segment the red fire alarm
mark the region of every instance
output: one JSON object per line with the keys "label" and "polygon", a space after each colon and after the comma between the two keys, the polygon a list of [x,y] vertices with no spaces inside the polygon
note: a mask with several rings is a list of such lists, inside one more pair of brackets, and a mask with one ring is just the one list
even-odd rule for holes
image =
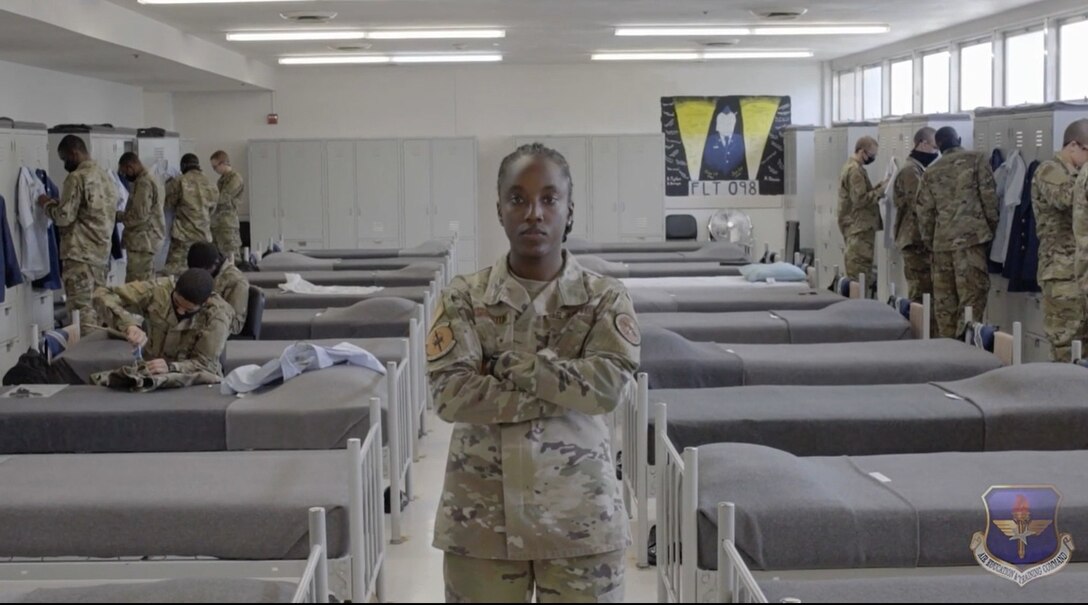
{"label": "red fire alarm", "polygon": [[279,117],[277,113],[269,113],[267,116],[267,124],[272,125],[277,125],[279,122]]}

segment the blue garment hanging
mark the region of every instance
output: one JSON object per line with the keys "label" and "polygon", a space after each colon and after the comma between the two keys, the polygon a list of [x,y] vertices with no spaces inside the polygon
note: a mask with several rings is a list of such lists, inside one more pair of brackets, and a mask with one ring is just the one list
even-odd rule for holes
{"label": "blue garment hanging", "polygon": [[6,297],[6,289],[23,284],[24,280],[16,253],[14,240],[7,220],[6,207],[6,200],[0,194],[0,264],[3,268],[0,292],[0,302],[4,302]]}
{"label": "blue garment hanging", "polygon": [[[48,232],[49,266],[49,274],[32,282],[32,288],[46,290],[59,290],[63,288],[63,284],[61,280],[61,271],[59,249],[59,236],[56,226],[50,221]],[[35,170],[35,174],[45,187],[46,195],[54,199],[59,199],[60,195],[59,189],[44,170]]]}
{"label": "blue garment hanging", "polygon": [[1009,292],[1040,292],[1041,288],[1037,282],[1039,241],[1036,230],[1036,225],[1031,197],[1032,184],[1035,172],[1041,162],[1035,161],[1028,166],[1020,204],[1017,208],[1014,217],[1008,252],[1002,275],[1009,279]]}

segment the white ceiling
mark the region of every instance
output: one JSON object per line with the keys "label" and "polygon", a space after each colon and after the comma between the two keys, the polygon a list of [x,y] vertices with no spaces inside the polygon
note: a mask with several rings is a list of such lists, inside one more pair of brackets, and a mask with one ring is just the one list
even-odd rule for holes
{"label": "white ceiling", "polygon": [[[947,0],[892,1],[888,0],[750,0],[743,2],[724,0],[348,0],[192,5],[140,5],[137,0],[110,0],[115,3],[241,53],[272,64],[279,55],[331,53],[330,42],[225,42],[225,32],[235,30],[314,28],[293,24],[278,17],[281,11],[335,11],[340,15],[326,28],[501,27],[508,30],[506,40],[450,41],[365,41],[373,46],[364,52],[502,51],[509,63],[586,63],[592,51],[685,50],[700,48],[705,39],[615,38],[612,29],[620,25],[669,25],[755,23],[751,9],[808,8],[802,22],[888,23],[893,28],[889,34],[866,36],[751,37],[739,39],[736,49],[775,48],[812,49],[818,60],[828,60],[1033,3],[1039,0],[967,0],[956,3],[952,11]],[[465,44],[461,50],[452,45]]]}

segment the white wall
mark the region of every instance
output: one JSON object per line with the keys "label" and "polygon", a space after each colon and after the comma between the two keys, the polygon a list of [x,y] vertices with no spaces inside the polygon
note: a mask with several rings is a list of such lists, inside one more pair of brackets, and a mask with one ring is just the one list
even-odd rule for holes
{"label": "white wall", "polygon": [[174,116],[173,95],[170,93],[163,93],[143,92],[143,103],[144,121],[140,126],[153,127],[159,127],[168,130],[174,130],[175,117]]}
{"label": "white wall", "polygon": [[[512,149],[511,137],[518,135],[660,133],[660,100],[661,96],[755,94],[792,96],[794,123],[817,123],[821,115],[820,66],[815,62],[774,62],[764,61],[690,65],[666,64],[532,66],[503,65],[447,67],[282,68],[273,105],[281,120],[278,126],[265,125],[265,116],[272,110],[269,93],[174,93],[175,128],[188,138],[196,139],[202,160],[220,147],[230,153],[236,166],[246,166],[246,141],[253,138],[475,136],[479,138],[480,262],[489,263],[505,250],[505,240],[495,220],[495,178],[501,158]],[[670,201],[669,210],[685,209],[690,205],[683,201]],[[766,228],[781,231],[780,223]]]}
{"label": "white wall", "polygon": [[116,83],[0,61],[0,115],[20,121],[45,123],[49,126],[67,123],[110,123],[116,126],[143,127],[144,111],[142,89]]}

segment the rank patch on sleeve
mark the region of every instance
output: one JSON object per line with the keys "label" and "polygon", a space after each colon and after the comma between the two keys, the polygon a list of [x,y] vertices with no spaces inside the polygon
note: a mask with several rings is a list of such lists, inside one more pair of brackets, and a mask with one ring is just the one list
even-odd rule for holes
{"label": "rank patch on sleeve", "polygon": [[636,320],[630,315],[625,313],[621,313],[616,316],[614,321],[616,329],[623,338],[633,346],[640,346],[641,342],[641,336],[639,327]]}
{"label": "rank patch on sleeve", "polygon": [[434,327],[430,332],[427,338],[426,346],[426,350],[428,361],[434,361],[440,359],[449,353],[453,348],[456,342],[452,330],[448,324],[442,324]]}

